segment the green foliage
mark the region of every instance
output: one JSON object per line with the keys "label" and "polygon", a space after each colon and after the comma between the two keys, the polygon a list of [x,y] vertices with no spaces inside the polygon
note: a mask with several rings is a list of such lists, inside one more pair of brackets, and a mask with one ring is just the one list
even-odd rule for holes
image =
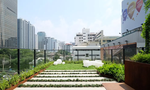
{"label": "green foliage", "polygon": [[146,54],[143,52],[141,53],[137,53],[139,54],[135,55],[132,57],[131,58],[132,61],[140,62],[145,63],[149,63],[150,65],[150,54]]}
{"label": "green foliage", "polygon": [[143,28],[141,36],[145,39],[146,39],[146,33],[145,32],[147,28],[148,31],[150,35],[150,15],[149,13],[146,17],[146,19],[142,26],[142,30]]}
{"label": "green foliage", "polygon": [[56,60],[60,58],[61,57],[57,54],[59,53],[55,53],[55,56],[54,54],[53,60]]}
{"label": "green foliage", "polygon": [[16,75],[12,76],[7,80],[8,79],[3,79],[1,83],[0,81],[0,90],[4,90],[9,88],[13,85],[15,85],[19,83],[19,82],[24,80],[29,77],[43,69],[47,68],[48,66],[53,64],[53,62],[48,62],[50,63],[42,64],[40,65],[31,70],[22,72],[20,75]]}
{"label": "green foliage", "polygon": [[71,55],[71,53],[65,50],[59,50],[58,53],[64,55]]}
{"label": "green foliage", "polygon": [[[145,43],[146,51],[145,51],[147,54],[150,53],[149,49],[150,51],[150,44],[149,46],[150,38],[150,12],[146,17],[146,19],[142,26],[143,29],[142,32],[141,36],[145,39]],[[144,0],[145,6],[145,10],[147,14],[148,9],[149,11],[150,5],[150,0]]]}
{"label": "green foliage", "polygon": [[56,85],[52,84],[44,84],[46,85],[38,84],[39,85],[35,84],[31,84],[33,85],[27,84],[28,85],[22,84],[21,84],[17,87],[102,87],[102,84],[84,84],[86,85],[78,84],[72,85],[66,84],[68,85],[64,84],[57,84],[59,85],[55,84]]}
{"label": "green foliage", "polygon": [[19,81],[20,78],[19,75],[16,75],[12,76],[9,80],[9,84],[12,85],[16,85]]}
{"label": "green foliage", "polygon": [[0,90],[4,90],[10,88],[11,86],[9,83],[9,81],[5,79],[3,79],[1,83],[0,81]]}
{"label": "green foliage", "polygon": [[125,76],[124,71],[124,65],[118,64],[107,62],[105,62],[103,66],[96,69],[102,74],[112,76],[117,79],[118,82],[123,81],[124,81]]}
{"label": "green foliage", "polygon": [[147,12],[150,7],[150,0],[143,0],[143,1],[145,5],[144,7],[145,9],[146,14]]}

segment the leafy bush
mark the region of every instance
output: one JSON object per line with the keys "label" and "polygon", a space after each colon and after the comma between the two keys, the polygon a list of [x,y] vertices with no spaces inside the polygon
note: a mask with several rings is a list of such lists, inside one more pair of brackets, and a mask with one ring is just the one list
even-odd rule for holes
{"label": "leafy bush", "polygon": [[103,66],[96,69],[102,74],[112,76],[117,79],[118,82],[123,81],[124,81],[125,76],[124,71],[124,65],[118,64],[107,62],[105,61]]}
{"label": "leafy bush", "polygon": [[141,53],[137,53],[139,54],[133,56],[131,59],[133,61],[145,63],[149,63],[150,65],[150,54]]}

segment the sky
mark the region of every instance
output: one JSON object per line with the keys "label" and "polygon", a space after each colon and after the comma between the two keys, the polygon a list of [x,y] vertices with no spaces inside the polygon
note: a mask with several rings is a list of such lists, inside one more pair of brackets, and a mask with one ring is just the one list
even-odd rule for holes
{"label": "sky", "polygon": [[122,0],[18,0],[18,18],[20,18],[24,19],[28,21],[34,26],[35,26],[35,32],[43,31],[45,32],[47,37],[52,37],[60,41],[70,42],[74,42],[74,38],[77,32],[82,32],[83,27],[84,28],[89,28],[91,33],[92,32],[98,32],[102,30],[104,31],[104,35],[107,36],[120,36],[121,28],[121,4]]}

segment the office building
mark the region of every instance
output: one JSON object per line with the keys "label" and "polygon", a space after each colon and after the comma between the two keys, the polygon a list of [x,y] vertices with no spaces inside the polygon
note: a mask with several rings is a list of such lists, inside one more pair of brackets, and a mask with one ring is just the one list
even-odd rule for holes
{"label": "office building", "polygon": [[35,49],[38,49],[38,35],[35,34]]}
{"label": "office building", "polygon": [[39,32],[37,33],[38,37],[38,49],[43,50],[44,50],[45,40],[46,35],[45,32]]}
{"label": "office building", "polygon": [[47,50],[50,50],[51,52],[52,48],[51,47],[52,41],[51,37],[47,37]]}
{"label": "office building", "polygon": [[35,27],[28,21],[22,19],[18,19],[18,48],[31,49],[35,49]]}
{"label": "office building", "polygon": [[17,48],[17,0],[0,0],[0,47],[3,48]]}

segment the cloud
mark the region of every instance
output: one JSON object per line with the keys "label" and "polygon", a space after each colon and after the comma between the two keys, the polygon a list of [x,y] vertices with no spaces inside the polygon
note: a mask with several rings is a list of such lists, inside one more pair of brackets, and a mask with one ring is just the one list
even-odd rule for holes
{"label": "cloud", "polygon": [[40,31],[44,31],[45,32],[47,37],[52,37],[58,40],[67,42],[71,42],[73,41],[74,43],[74,38],[76,34],[76,33],[81,32],[82,32],[83,27],[84,28],[90,28],[90,31],[93,32],[99,32],[100,30],[104,30],[104,35],[108,36],[109,35],[119,35],[119,32],[121,32],[121,27],[120,18],[114,19],[110,24],[106,25],[105,25],[101,22],[103,21],[97,20],[94,22],[89,24],[85,22],[81,19],[76,19],[78,20],[71,22],[73,23],[67,23],[65,19],[61,17],[59,23],[59,25],[58,26],[53,24],[51,21],[52,20],[41,20],[37,18],[36,17],[34,25],[36,28],[36,33]]}

